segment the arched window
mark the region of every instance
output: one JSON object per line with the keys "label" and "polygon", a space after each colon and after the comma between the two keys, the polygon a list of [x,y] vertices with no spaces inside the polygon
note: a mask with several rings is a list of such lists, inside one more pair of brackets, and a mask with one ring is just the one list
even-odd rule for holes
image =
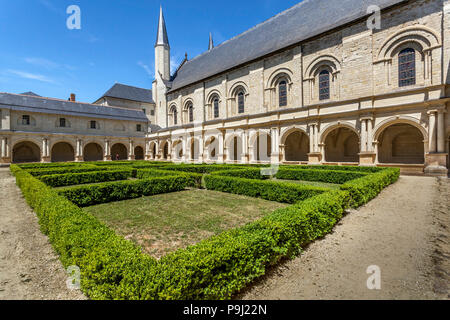
{"label": "arched window", "polygon": [[219,99],[217,98],[215,98],[213,102],[214,114],[214,118],[219,118]]}
{"label": "arched window", "polygon": [[193,106],[191,102],[188,106],[188,121],[190,122],[194,122],[194,117]]}
{"label": "arched window", "polygon": [[328,70],[324,70],[320,72],[319,77],[319,99],[322,100],[326,100],[330,99],[330,73]]}
{"label": "arched window", "polygon": [[175,106],[173,106],[171,110],[172,115],[173,119],[173,125],[177,125],[178,121],[178,115],[177,110]]}
{"label": "arched window", "polygon": [[279,83],[279,105],[280,107],[284,107],[287,106],[287,84],[284,80]]}
{"label": "arched window", "polygon": [[403,49],[399,54],[399,86],[402,87],[408,86],[416,84],[416,55],[415,50],[411,48]]}
{"label": "arched window", "polygon": [[238,104],[238,113],[240,114],[245,113],[245,99],[244,92],[240,91],[237,96]]}

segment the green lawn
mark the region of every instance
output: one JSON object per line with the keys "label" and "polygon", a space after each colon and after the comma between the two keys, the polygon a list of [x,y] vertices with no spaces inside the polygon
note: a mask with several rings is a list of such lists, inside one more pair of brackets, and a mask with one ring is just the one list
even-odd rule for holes
{"label": "green lawn", "polygon": [[181,192],[160,195],[93,206],[85,209],[113,229],[119,234],[141,246],[145,252],[158,259],[166,254],[196,243],[211,236],[256,220],[276,209],[286,207],[287,205],[255,198],[206,190],[190,190]]}
{"label": "green lawn", "polygon": [[305,181],[295,180],[284,180],[274,179],[271,181],[282,182],[286,182],[300,184],[308,185],[312,186],[328,188],[333,189],[339,189],[341,185],[340,184],[336,184],[320,182]]}

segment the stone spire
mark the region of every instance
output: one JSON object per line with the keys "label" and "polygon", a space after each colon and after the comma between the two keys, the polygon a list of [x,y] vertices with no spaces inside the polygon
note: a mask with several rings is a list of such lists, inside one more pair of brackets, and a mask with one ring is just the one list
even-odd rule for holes
{"label": "stone spire", "polygon": [[165,20],[164,18],[162,6],[160,8],[160,14],[158,26],[157,38],[155,46],[159,46],[161,45],[170,47],[167,32]]}
{"label": "stone spire", "polygon": [[212,33],[210,33],[209,42],[209,49],[207,50],[212,50],[214,48],[214,44],[213,40]]}

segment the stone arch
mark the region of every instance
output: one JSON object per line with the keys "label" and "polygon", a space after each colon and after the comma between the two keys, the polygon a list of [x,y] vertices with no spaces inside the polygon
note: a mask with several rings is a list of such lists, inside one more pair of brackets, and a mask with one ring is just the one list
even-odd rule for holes
{"label": "stone arch", "polygon": [[190,142],[189,146],[190,154],[190,159],[191,161],[195,161],[199,160],[200,152],[200,150],[199,139],[198,139],[194,137],[189,140]]}
{"label": "stone arch", "polygon": [[291,128],[285,132],[282,136],[281,140],[281,144],[284,145],[284,157],[285,161],[297,162],[308,161],[308,155],[310,152],[310,143],[308,134],[303,130],[299,128]]}
{"label": "stone arch", "polygon": [[417,25],[404,28],[386,39],[380,48],[377,57],[379,61],[382,60],[392,58],[394,54],[395,49],[404,44],[410,42],[414,42],[421,46],[423,50],[428,50],[436,48],[440,46],[440,42],[439,37],[435,31],[429,28],[424,26]]}
{"label": "stone arch", "polygon": [[138,145],[134,149],[135,160],[144,160],[145,158],[144,152],[144,148],[143,147]]}
{"label": "stone arch", "polygon": [[399,116],[401,117],[390,118],[379,123],[374,129],[374,141],[375,143],[379,142],[380,135],[382,134],[385,129],[395,124],[408,124],[414,127],[419,130],[424,138],[424,141],[428,141],[428,133],[426,129],[421,125],[420,120],[413,117],[403,116]]}
{"label": "stone arch", "polygon": [[103,159],[103,149],[100,144],[99,144],[95,142],[91,142],[87,144],[86,144],[84,148],[84,152],[83,153],[84,161],[102,161]]}
{"label": "stone arch", "polygon": [[205,148],[207,151],[207,156],[208,160],[218,160],[219,151],[218,148],[219,147],[218,142],[218,137],[214,136],[210,136],[206,141],[205,144]]}
{"label": "stone arch", "polygon": [[68,162],[75,161],[75,149],[70,143],[63,141],[55,143],[54,143],[51,149],[51,162]]}
{"label": "stone arch", "polygon": [[333,125],[326,129],[322,135],[325,157],[325,162],[359,162],[360,144],[360,138],[358,132],[350,125],[341,124],[339,125]]}
{"label": "stone arch", "polygon": [[174,126],[178,125],[180,120],[179,118],[179,114],[177,106],[175,103],[172,103],[169,108],[169,125],[173,125]]}
{"label": "stone arch", "polygon": [[127,160],[128,158],[128,153],[127,148],[124,144],[120,143],[115,143],[117,144],[112,145],[111,150],[111,155],[113,160]]}
{"label": "stone arch", "polygon": [[[207,118],[208,120],[212,120],[220,117],[220,111],[222,103],[222,101],[220,93],[218,90],[213,90],[208,94],[207,99],[207,106],[206,104],[207,110],[206,109],[207,114]],[[215,102],[217,99],[218,105],[217,104],[218,109],[218,117],[215,117]]]}
{"label": "stone arch", "polygon": [[172,149],[174,158],[178,160],[182,160],[183,156],[184,156],[183,143],[181,139],[177,139],[179,140],[175,140],[173,143]]}
{"label": "stone arch", "polygon": [[164,160],[168,160],[169,156],[169,142],[166,140],[162,142],[161,147],[161,151],[162,157]]}
{"label": "stone arch", "polygon": [[318,73],[320,69],[324,67],[328,67],[331,71],[332,73],[336,73],[340,72],[341,68],[341,64],[339,60],[334,55],[328,54],[327,55],[323,55],[318,57],[311,62],[308,66],[305,73],[305,79],[312,78]]}
{"label": "stone arch", "polygon": [[31,141],[20,141],[15,143],[12,152],[12,163],[26,163],[41,162],[41,151],[39,145]]}
{"label": "stone arch", "polygon": [[426,138],[421,130],[416,126],[410,123],[402,121],[393,121],[379,129],[376,135],[378,156],[378,163],[395,164],[425,164],[425,146]]}

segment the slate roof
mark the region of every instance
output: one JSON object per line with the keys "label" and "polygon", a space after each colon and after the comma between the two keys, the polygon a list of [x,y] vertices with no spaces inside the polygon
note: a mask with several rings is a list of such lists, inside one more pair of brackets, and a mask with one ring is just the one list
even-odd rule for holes
{"label": "slate roof", "polygon": [[148,119],[142,110],[137,110],[117,108],[103,106],[77,102],[73,102],[62,100],[24,95],[20,95],[8,93],[0,93],[0,107],[5,107],[12,110],[24,112],[35,112],[62,115],[68,115],[84,117],[91,117],[105,119],[124,120],[144,122],[148,122]]}
{"label": "slate roof", "polygon": [[341,26],[358,19],[368,16],[367,8],[372,5],[377,5],[383,9],[409,0],[304,0],[304,1],[266,21],[205,53],[185,63],[178,71],[177,75],[173,82],[171,92],[179,89],[254,60],[281,49],[285,48]]}
{"label": "slate roof", "polygon": [[157,37],[156,41],[155,46],[162,45],[166,46],[170,46],[168,37],[167,32],[166,25],[163,13],[162,6],[160,9],[160,13],[158,25]]}
{"label": "slate roof", "polygon": [[28,91],[30,92],[21,93],[21,95],[33,96],[37,97],[41,97],[41,96],[34,93],[35,92]]}
{"label": "slate roof", "polygon": [[130,100],[139,102],[154,103],[152,96],[152,90],[135,87],[117,83],[102,96],[99,100],[105,97],[109,97]]}

